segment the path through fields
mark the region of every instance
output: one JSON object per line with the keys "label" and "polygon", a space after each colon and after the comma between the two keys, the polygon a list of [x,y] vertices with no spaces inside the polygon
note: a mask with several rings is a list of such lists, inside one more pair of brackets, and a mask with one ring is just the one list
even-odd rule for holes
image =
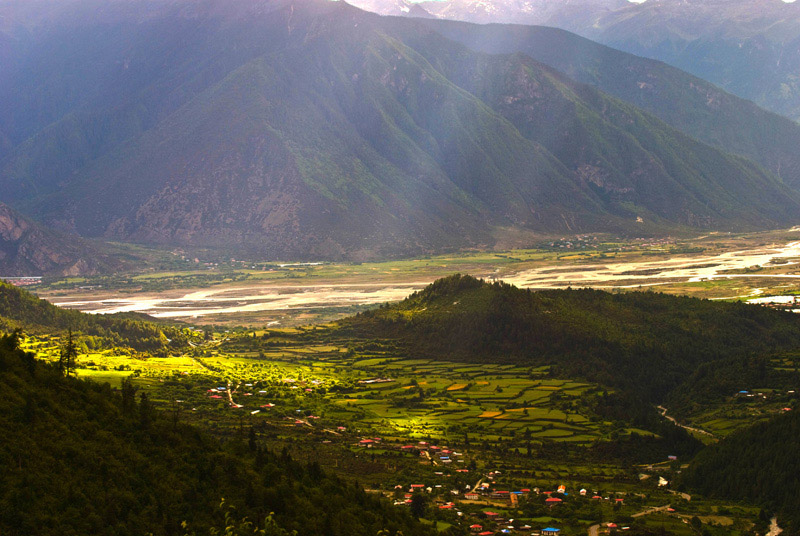
{"label": "path through fields", "polygon": [[684,425],[679,422],[673,417],[667,415],[667,408],[660,406],[656,406],[661,412],[661,416],[678,426],[688,431],[706,435],[712,438],[716,439],[713,433],[697,428]]}

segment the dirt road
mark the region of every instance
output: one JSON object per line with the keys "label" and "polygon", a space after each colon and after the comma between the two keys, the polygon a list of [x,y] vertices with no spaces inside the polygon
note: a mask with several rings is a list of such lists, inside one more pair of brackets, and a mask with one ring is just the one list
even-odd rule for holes
{"label": "dirt road", "polygon": [[706,435],[712,438],[716,439],[715,435],[705,430],[684,425],[679,422],[673,417],[667,415],[667,408],[660,406],[656,406],[661,412],[661,416],[670,421],[680,427],[688,431]]}

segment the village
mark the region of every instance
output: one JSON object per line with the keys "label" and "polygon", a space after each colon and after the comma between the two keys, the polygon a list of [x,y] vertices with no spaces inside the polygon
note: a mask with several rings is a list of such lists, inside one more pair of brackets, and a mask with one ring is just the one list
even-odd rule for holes
{"label": "village", "polygon": [[[451,520],[454,514],[462,524],[468,524],[469,532],[478,536],[492,536],[498,534],[517,534],[535,536],[558,536],[564,533],[559,527],[537,527],[531,524],[534,520],[522,521],[517,514],[527,507],[537,505],[555,520],[560,514],[560,507],[574,499],[584,503],[590,501],[599,505],[603,503],[618,513],[625,504],[627,492],[608,492],[603,497],[598,490],[591,491],[582,487],[571,497],[566,485],[561,484],[551,490],[544,490],[537,487],[509,489],[504,484],[502,471],[492,470],[485,473],[477,470],[475,462],[467,464],[464,454],[456,451],[447,446],[440,446],[421,441],[411,444],[387,444],[380,438],[363,438],[353,445],[366,449],[378,449],[398,451],[406,455],[420,457],[420,464],[433,468],[431,482],[398,483],[388,489],[372,491],[392,499],[395,506],[414,508],[421,504],[429,504],[430,508],[446,515]],[[593,534],[614,534],[620,531],[629,531],[632,527],[610,521],[596,523],[590,527]],[[663,507],[646,507],[642,513],[676,513],[675,509],[667,505]],[[658,478],[658,487],[666,487],[669,482],[662,477]],[[478,479],[473,485],[463,482]],[[459,465],[454,469],[449,465],[454,462]],[[620,518],[628,516],[620,513]]]}

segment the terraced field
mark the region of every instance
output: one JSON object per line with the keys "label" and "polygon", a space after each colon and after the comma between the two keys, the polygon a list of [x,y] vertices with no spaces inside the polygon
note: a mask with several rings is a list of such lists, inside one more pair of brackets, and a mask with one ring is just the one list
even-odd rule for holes
{"label": "terraced field", "polygon": [[[132,376],[138,384],[155,389],[157,398],[167,401],[172,394],[197,410],[260,411],[265,402],[275,403],[272,414],[288,415],[298,409],[321,417],[320,423],[330,426],[350,424],[354,421],[378,434],[416,438],[444,439],[450,437],[477,442],[495,442],[503,439],[524,437],[535,443],[545,440],[586,444],[606,436],[613,426],[586,412],[580,403],[582,397],[603,392],[601,386],[549,377],[549,367],[527,368],[509,365],[485,365],[446,363],[376,354],[354,355],[343,346],[280,344],[280,337],[290,337],[296,330],[272,331],[279,346],[268,352],[241,352],[235,350],[245,339],[240,335],[181,356],[161,358],[130,353],[84,350],[78,358],[78,375],[119,385],[124,378]],[[24,345],[42,359],[57,360],[60,342],[55,338],[28,338]],[[209,399],[208,388],[231,385],[238,408],[226,408],[227,397]],[[174,393],[160,386],[165,382],[182,386]]]}

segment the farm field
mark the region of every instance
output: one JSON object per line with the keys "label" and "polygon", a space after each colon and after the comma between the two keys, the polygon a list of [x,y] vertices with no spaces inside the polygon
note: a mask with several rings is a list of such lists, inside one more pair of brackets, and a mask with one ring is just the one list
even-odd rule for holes
{"label": "farm field", "polygon": [[[260,412],[267,403],[275,404],[268,413],[289,415],[299,409],[305,414],[313,414],[332,426],[357,420],[366,433],[436,440],[458,437],[468,441],[499,441],[524,436],[532,441],[545,439],[586,444],[606,436],[612,428],[612,423],[591,418],[580,410],[577,402],[584,396],[602,392],[600,386],[549,377],[547,367],[532,369],[514,366],[443,363],[416,359],[380,356],[376,353],[363,356],[349,356],[347,348],[319,345],[282,347],[268,353],[228,352],[236,343],[235,339],[214,350],[204,350],[188,355],[163,358],[90,351],[79,355],[77,375],[117,386],[129,375],[148,389],[163,383],[153,394],[156,399],[168,400],[172,393],[198,410],[229,409],[229,397],[210,398],[208,389],[223,387],[228,390],[241,413]],[[59,347],[56,339],[39,340],[27,339],[24,347],[51,361],[56,361]],[[181,385],[174,393],[165,386]],[[279,337],[287,332],[273,331],[272,335]]]}

